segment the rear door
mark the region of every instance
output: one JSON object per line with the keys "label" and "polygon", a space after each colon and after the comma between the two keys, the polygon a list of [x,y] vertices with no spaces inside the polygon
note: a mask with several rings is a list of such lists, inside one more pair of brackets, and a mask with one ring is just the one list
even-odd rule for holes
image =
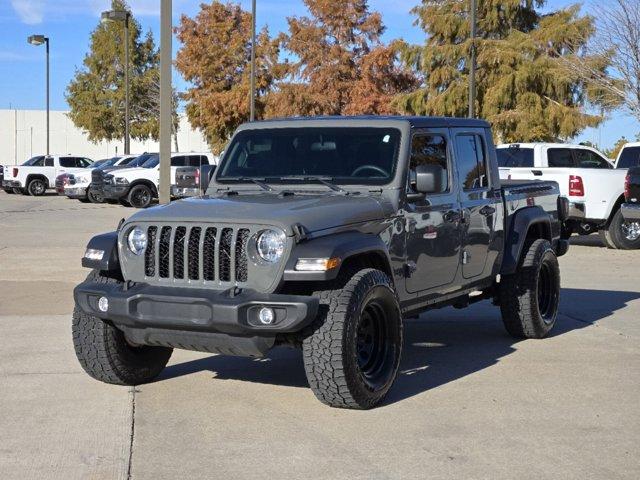
{"label": "rear door", "polygon": [[469,279],[480,275],[484,272],[489,252],[490,245],[494,234],[496,214],[501,206],[501,196],[499,188],[493,188],[489,173],[488,160],[489,153],[486,143],[483,129],[468,129],[454,129],[455,160],[460,186],[460,203],[462,211],[462,251],[461,258],[463,277]]}
{"label": "rear door", "polygon": [[[450,285],[454,282],[458,270],[460,254],[460,207],[456,188],[455,173],[452,167],[451,148],[448,129],[431,129],[414,131],[412,139],[407,192],[409,196],[406,208],[406,244],[408,276],[405,287],[409,293],[422,292]],[[416,193],[411,182],[412,174],[419,164],[437,164],[443,167],[447,173],[446,191],[438,195],[416,196],[412,199],[411,195]]]}

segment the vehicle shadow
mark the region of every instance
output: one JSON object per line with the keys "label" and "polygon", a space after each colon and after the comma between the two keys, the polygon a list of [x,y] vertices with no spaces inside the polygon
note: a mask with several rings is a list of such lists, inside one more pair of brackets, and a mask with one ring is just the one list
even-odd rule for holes
{"label": "vehicle shadow", "polygon": [[585,235],[573,235],[570,239],[570,245],[602,248],[606,248],[599,235],[596,232],[595,234]]}
{"label": "vehicle shadow", "polygon": [[[482,302],[464,310],[447,309],[431,311],[419,318],[405,321],[403,357],[397,380],[385,401],[386,405],[395,403],[438,387],[495,365],[499,360],[514,352],[518,341],[507,334],[502,324],[499,309],[488,302]],[[223,356],[212,356],[167,367],[157,381],[162,381],[202,371],[209,371],[219,380],[230,379],[303,388],[308,387],[300,351],[284,347],[274,349],[266,359],[253,359]],[[550,336],[555,337],[587,327],[623,308],[631,301],[640,298],[640,292],[628,292],[580,289],[562,289],[561,317]]]}

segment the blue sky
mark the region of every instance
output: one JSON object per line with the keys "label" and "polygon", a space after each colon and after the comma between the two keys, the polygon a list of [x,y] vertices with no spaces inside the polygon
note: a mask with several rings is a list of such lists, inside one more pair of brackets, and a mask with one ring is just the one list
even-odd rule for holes
{"label": "blue sky", "polygon": [[[26,36],[37,33],[51,37],[51,108],[61,110],[68,109],[64,96],[65,89],[87,52],[89,35],[99,20],[100,12],[109,8],[111,0],[0,0],[0,70],[0,108],[41,109],[45,104],[44,81],[44,48],[26,44]],[[387,29],[386,35],[388,39],[401,37],[409,41],[418,43],[423,41],[424,37],[421,31],[413,26],[413,19],[409,11],[419,0],[370,0],[371,7],[381,12]],[[615,114],[598,129],[588,129],[577,140],[589,140],[609,148],[622,134],[632,140],[640,131],[640,126],[636,120],[620,114]],[[272,33],[286,29],[286,17],[292,15],[303,15],[305,11],[302,0],[258,0],[258,20],[261,25],[267,23]],[[157,41],[159,37],[159,0],[129,0],[133,12],[145,30],[152,29]],[[175,24],[180,14],[195,15],[199,8],[200,0],[173,0]],[[546,9],[554,9],[575,3],[567,0],[549,0]],[[177,74],[175,78],[178,88],[185,87]],[[250,0],[241,0],[244,6],[250,9]]]}

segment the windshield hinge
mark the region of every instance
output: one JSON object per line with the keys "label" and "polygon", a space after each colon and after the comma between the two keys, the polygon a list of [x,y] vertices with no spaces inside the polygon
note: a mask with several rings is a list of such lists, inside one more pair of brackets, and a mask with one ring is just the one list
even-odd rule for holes
{"label": "windshield hinge", "polygon": [[308,234],[306,228],[302,225],[298,223],[291,226],[292,229],[296,243],[299,243],[303,241],[307,238]]}

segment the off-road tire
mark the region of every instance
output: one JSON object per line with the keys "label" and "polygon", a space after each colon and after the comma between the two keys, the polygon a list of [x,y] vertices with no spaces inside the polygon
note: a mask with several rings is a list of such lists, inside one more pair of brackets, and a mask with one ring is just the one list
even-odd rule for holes
{"label": "off-road tire", "polygon": [[[150,382],[160,374],[171,357],[172,349],[167,347],[133,346],[128,343],[122,331],[118,329],[108,322],[94,316],[86,314],[76,305],[74,310],[72,323],[73,341],[76,355],[83,369],[93,378],[103,382],[111,384],[132,386]],[[108,284],[122,284],[121,280],[103,275],[94,269],[86,279],[94,282]]]}
{"label": "off-road tire", "polygon": [[127,201],[131,206],[135,208],[142,209],[148,208],[151,204],[153,200],[153,192],[150,187],[140,184],[141,185],[136,185],[130,189],[130,191],[127,197]]}
{"label": "off-road tire", "polygon": [[[392,281],[381,270],[365,269],[341,275],[327,290],[315,292],[320,301],[319,314],[302,341],[304,367],[310,387],[320,401],[332,407],[356,409],[369,409],[380,403],[388,392],[396,378],[401,356],[402,344],[402,320],[398,301]],[[371,334],[371,343],[366,345],[367,329],[380,335]],[[370,348],[369,358],[364,350]],[[382,348],[375,347],[382,344]]]}
{"label": "off-road tire", "polygon": [[614,215],[608,227],[607,232],[611,244],[613,248],[624,250],[631,250],[640,249],[640,237],[633,239],[627,238],[623,229],[624,224],[630,224],[633,222],[625,222],[622,212],[620,208]]}
{"label": "off-road tire", "polygon": [[47,185],[45,181],[39,178],[36,178],[31,180],[27,186],[27,191],[29,195],[34,196],[41,196],[45,194],[47,189]]}
{"label": "off-road tire", "polygon": [[499,286],[499,298],[503,322],[510,335],[517,338],[544,338],[553,328],[557,319],[560,294],[560,271],[556,255],[549,241],[542,239],[538,239],[525,245],[521,259],[515,274],[502,276]]}

